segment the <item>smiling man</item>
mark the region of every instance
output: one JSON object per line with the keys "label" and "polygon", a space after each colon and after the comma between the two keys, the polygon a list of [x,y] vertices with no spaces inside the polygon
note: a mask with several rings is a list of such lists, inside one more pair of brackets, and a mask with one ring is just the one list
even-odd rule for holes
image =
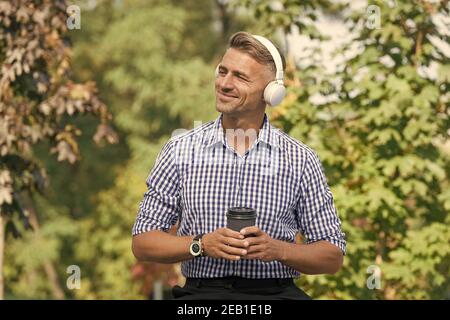
{"label": "smiling man", "polygon": [[[184,299],[310,299],[292,280],[301,274],[334,274],[341,268],[346,243],[321,163],[313,150],[271,125],[265,113],[266,107],[278,104],[284,96],[283,74],[285,63],[283,55],[268,39],[239,31],[231,37],[229,46],[216,70],[215,90],[216,94],[216,108],[221,114],[217,119],[169,140],[161,151],[147,180],[148,189],[140,205],[133,231],[132,253],[140,260],[167,263],[182,262],[182,274],[187,277],[185,287],[173,287],[174,297]],[[236,231],[227,228],[226,211],[232,207],[252,207],[257,213],[256,224]],[[177,235],[167,234],[168,228],[179,222]],[[297,232],[303,236],[305,243],[295,243]]]}

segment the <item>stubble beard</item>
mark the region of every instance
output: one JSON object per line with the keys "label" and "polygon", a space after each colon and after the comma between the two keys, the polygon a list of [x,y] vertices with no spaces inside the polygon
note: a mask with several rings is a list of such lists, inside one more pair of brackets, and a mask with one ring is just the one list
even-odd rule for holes
{"label": "stubble beard", "polygon": [[227,114],[232,113],[236,110],[236,104],[235,102],[231,103],[226,103],[216,100],[216,109],[218,112]]}

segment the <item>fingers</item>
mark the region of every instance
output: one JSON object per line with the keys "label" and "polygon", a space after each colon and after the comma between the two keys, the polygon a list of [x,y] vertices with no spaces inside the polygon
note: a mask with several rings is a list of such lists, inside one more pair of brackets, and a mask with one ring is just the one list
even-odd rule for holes
{"label": "fingers", "polygon": [[226,237],[228,237],[238,239],[242,239],[246,238],[240,233],[236,231],[226,228],[222,228],[218,230],[220,234]]}
{"label": "fingers", "polygon": [[247,254],[247,250],[233,247],[231,246],[223,245],[221,248],[221,250],[227,254],[232,255],[239,256],[243,256]]}
{"label": "fingers", "polygon": [[249,237],[245,238],[245,241],[248,243],[249,247],[258,245],[267,243],[268,241],[267,237],[263,236],[259,236],[257,237]]}
{"label": "fingers", "polygon": [[233,238],[227,237],[223,237],[222,242],[223,243],[228,246],[230,246],[238,248],[246,248],[251,244],[246,240],[238,240]]}
{"label": "fingers", "polygon": [[253,254],[257,253],[262,252],[267,249],[265,245],[252,245],[254,246],[250,246],[247,250],[247,255]]}
{"label": "fingers", "polygon": [[239,260],[243,256],[247,254],[247,250],[246,249],[249,245],[248,241],[244,240],[245,237],[238,232],[230,229],[225,228],[221,228],[213,232],[205,235],[203,238],[204,249],[205,255],[209,256],[213,258],[221,258],[229,260]]}
{"label": "fingers", "polygon": [[256,226],[250,226],[252,227],[247,227],[240,230],[240,234],[244,236],[252,235],[257,236],[259,236],[263,234],[263,231],[261,230]]}
{"label": "fingers", "polygon": [[221,240],[221,242],[226,245],[241,248],[245,248],[249,246],[249,245],[248,241],[242,241],[245,237],[238,232],[227,228],[223,228],[218,232],[222,235]]}
{"label": "fingers", "polygon": [[264,245],[257,245],[259,246],[254,246],[250,247],[247,251],[247,255],[246,255],[241,258],[246,259],[257,259],[265,261],[267,256],[266,257],[267,251],[267,247]]}

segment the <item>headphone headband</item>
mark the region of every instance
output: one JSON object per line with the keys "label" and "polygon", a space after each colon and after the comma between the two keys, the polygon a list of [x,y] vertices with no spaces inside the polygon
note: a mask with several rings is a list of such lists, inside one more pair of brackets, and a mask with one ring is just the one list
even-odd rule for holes
{"label": "headphone headband", "polygon": [[264,45],[271,55],[275,63],[276,71],[276,78],[277,82],[281,80],[281,84],[283,84],[284,75],[282,61],[280,54],[277,49],[270,40],[269,40],[262,36],[256,35],[252,35],[255,39],[259,41],[262,45]]}

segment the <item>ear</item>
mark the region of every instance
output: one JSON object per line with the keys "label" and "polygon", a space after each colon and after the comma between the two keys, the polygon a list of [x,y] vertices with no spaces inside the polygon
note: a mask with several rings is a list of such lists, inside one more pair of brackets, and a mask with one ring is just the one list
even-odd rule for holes
{"label": "ear", "polygon": [[219,74],[219,68],[220,64],[216,66],[215,73],[215,78],[217,78]]}

